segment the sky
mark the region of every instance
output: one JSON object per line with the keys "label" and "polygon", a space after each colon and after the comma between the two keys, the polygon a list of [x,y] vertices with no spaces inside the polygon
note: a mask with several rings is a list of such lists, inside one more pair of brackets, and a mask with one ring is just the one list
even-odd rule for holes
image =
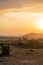
{"label": "sky", "polygon": [[19,36],[29,33],[43,33],[43,0],[0,0],[0,35],[3,36],[3,35],[6,36],[6,35],[9,36]]}

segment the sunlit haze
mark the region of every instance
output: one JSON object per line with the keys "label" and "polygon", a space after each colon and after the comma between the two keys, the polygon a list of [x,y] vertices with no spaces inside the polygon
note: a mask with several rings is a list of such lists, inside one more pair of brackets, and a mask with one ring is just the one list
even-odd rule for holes
{"label": "sunlit haze", "polygon": [[43,0],[0,0],[0,35],[14,36],[19,36],[29,33],[43,33]]}

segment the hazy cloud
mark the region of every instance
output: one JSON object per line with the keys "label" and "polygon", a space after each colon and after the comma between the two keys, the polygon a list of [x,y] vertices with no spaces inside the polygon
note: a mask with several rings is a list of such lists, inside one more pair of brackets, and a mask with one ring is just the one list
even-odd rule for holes
{"label": "hazy cloud", "polygon": [[11,8],[21,8],[21,4],[19,0],[0,0],[0,9],[4,9]]}
{"label": "hazy cloud", "polygon": [[[22,10],[23,10],[23,8],[28,7],[28,10],[35,11],[40,11],[38,12],[43,11],[43,0],[0,0],[0,10],[5,9],[12,9],[13,8],[19,10],[17,9]],[[26,9],[24,9],[24,10],[25,10]]]}

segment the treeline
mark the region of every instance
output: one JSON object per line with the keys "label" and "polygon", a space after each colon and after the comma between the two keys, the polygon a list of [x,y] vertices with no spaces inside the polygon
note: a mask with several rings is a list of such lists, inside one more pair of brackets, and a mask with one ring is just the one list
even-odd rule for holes
{"label": "treeline", "polygon": [[[21,39],[14,41],[10,41],[10,44],[9,41],[3,42],[2,40],[0,43],[1,44],[7,45],[15,47],[16,45],[16,47],[25,48],[43,48],[43,41],[42,43],[43,40],[32,40],[34,39],[28,40],[26,38],[24,43]],[[41,41],[41,42],[40,43],[40,41]]]}
{"label": "treeline", "polygon": [[16,43],[11,45],[14,46],[24,48],[43,48],[43,42],[38,41],[40,40],[36,40],[30,39],[32,40],[26,40],[26,43],[25,43],[19,39],[19,40],[15,42]]}

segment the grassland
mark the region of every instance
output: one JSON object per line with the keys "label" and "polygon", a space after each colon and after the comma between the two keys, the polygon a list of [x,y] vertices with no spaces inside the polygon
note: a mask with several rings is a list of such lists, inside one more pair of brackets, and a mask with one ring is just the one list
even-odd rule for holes
{"label": "grassland", "polygon": [[30,49],[26,49],[14,47],[11,46],[10,49],[10,56],[0,57],[0,65],[43,65],[43,49],[31,49],[33,50],[32,55]]}

